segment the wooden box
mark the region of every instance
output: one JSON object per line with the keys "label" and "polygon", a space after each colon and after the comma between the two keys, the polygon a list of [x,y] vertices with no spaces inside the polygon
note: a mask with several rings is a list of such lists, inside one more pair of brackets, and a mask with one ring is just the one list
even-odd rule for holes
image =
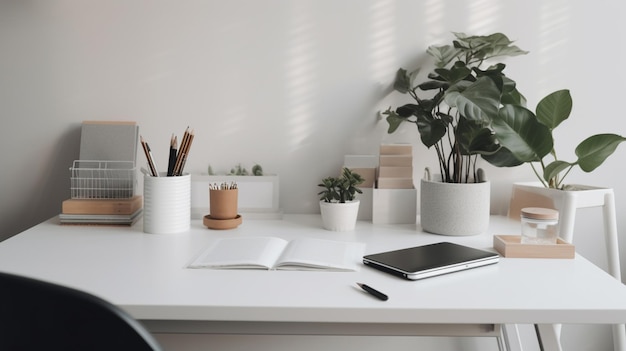
{"label": "wooden box", "polygon": [[380,152],[379,150],[380,155],[412,155],[412,144],[381,144],[380,147]]}
{"label": "wooden box", "polygon": [[382,189],[414,189],[413,178],[379,178],[377,184],[377,188]]}
{"label": "wooden box", "polygon": [[400,166],[401,167],[412,167],[413,157],[410,155],[380,155],[379,164],[382,167],[389,166],[396,167]]}
{"label": "wooden box", "polygon": [[379,168],[379,172],[378,177],[380,178],[408,178],[412,179],[413,175],[413,167],[396,167],[388,166],[386,167],[382,166]]}
{"label": "wooden box", "polygon": [[550,245],[534,244],[521,244],[521,236],[517,235],[495,235],[493,239],[493,246],[503,257],[512,258],[574,258],[575,254],[575,246],[566,242],[559,238],[557,238],[557,244]]}

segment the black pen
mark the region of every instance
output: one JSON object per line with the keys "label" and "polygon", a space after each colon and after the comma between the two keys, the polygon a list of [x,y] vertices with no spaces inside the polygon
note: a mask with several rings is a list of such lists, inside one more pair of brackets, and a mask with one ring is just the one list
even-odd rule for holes
{"label": "black pen", "polygon": [[388,296],[377,290],[365,284],[361,283],[357,283],[357,285],[363,289],[363,290],[381,300],[384,301],[388,300]]}
{"label": "black pen", "polygon": [[174,174],[174,167],[176,162],[177,154],[177,137],[173,134],[170,143],[170,150],[168,166],[167,176],[173,176]]}

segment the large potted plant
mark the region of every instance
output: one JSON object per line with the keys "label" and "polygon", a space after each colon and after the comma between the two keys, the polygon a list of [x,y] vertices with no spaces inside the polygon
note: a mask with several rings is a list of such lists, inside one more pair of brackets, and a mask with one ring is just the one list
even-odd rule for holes
{"label": "large potted plant", "polygon": [[361,194],[362,190],[357,186],[365,181],[361,175],[353,171],[348,168],[344,167],[339,177],[325,177],[318,186],[325,188],[317,194],[320,196],[320,209],[324,228],[328,230],[337,231],[350,231],[355,228],[358,212],[359,204],[359,200],[355,199],[357,193]]}
{"label": "large potted plant", "polygon": [[[422,144],[436,151],[440,176],[433,179],[423,179],[420,184],[421,226],[425,231],[449,235],[470,235],[482,233],[487,228],[489,213],[490,184],[480,173],[476,165],[480,156],[490,155],[494,157],[503,151],[492,122],[505,104],[524,105],[526,100],[517,89],[515,82],[504,74],[505,64],[495,63],[483,70],[483,65],[497,57],[515,56],[528,53],[515,46],[504,34],[497,33],[486,36],[468,36],[462,33],[454,33],[456,38],[451,45],[429,47],[427,51],[436,61],[434,71],[428,75],[427,80],[416,84],[419,69],[410,72],[402,68],[397,71],[394,89],[411,97],[412,102],[384,112],[389,125],[388,133],[394,133],[402,123],[412,123],[416,125]],[[465,191],[470,193],[459,199]]]}

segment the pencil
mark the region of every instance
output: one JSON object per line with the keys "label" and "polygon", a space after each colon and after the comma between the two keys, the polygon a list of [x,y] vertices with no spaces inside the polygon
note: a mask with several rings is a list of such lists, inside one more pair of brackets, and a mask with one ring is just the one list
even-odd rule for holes
{"label": "pencil", "polygon": [[181,164],[180,169],[178,173],[178,175],[182,175],[186,161],[188,157],[189,151],[195,135],[193,130],[192,130],[189,135],[188,141],[183,155]]}
{"label": "pencil", "polygon": [[167,176],[173,176],[174,174],[174,167],[176,162],[177,156],[177,138],[173,133],[172,136],[170,143],[170,149],[168,165]]}
{"label": "pencil", "polygon": [[187,127],[183,136],[180,148],[179,148],[173,174],[176,176],[180,176],[183,172],[184,164],[185,164],[194,135],[193,130],[189,133],[189,127]]}
{"label": "pencil", "polygon": [[147,159],[151,174],[155,177],[159,177],[158,172],[151,153],[151,150],[148,144],[143,138],[144,137],[140,136],[140,141]]}
{"label": "pencil", "polygon": [[180,162],[181,164],[182,160],[183,151],[186,145],[188,136],[188,131],[189,127],[187,127],[183,135],[180,146],[178,151],[176,160],[173,171],[173,175],[176,176],[178,175],[178,171],[180,167]]}

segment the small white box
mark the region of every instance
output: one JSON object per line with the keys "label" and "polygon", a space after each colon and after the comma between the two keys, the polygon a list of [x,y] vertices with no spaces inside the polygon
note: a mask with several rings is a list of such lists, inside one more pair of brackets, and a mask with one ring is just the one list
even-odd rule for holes
{"label": "small white box", "polygon": [[372,219],[373,195],[373,187],[367,188],[361,188],[363,194],[356,194],[355,198],[360,201],[358,214],[357,217],[358,220],[368,220],[368,221]]}
{"label": "small white box", "polygon": [[412,224],[416,223],[417,215],[417,189],[374,189],[373,194],[372,221],[375,224]]}

